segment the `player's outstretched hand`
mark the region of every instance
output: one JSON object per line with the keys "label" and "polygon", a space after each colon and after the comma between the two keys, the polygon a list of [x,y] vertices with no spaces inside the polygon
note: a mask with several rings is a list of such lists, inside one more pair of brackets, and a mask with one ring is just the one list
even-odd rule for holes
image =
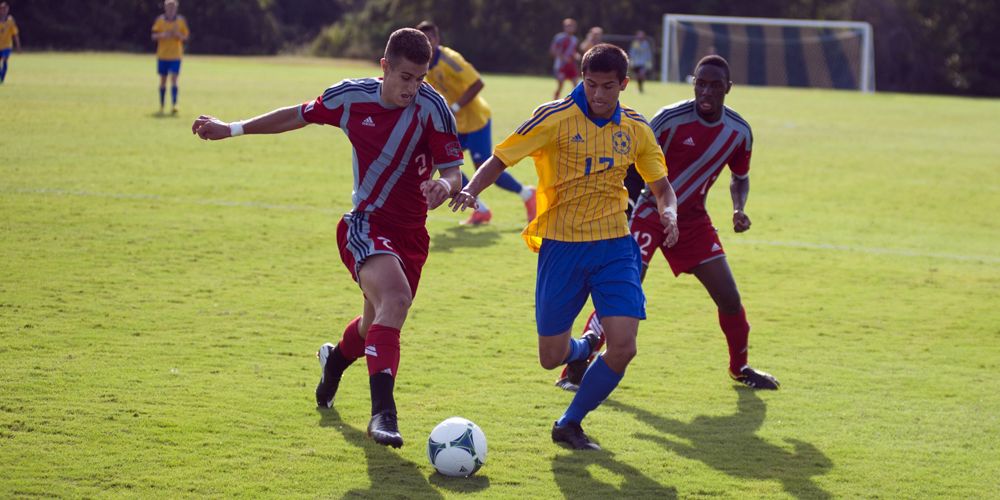
{"label": "player's outstretched hand", "polygon": [[733,219],[734,231],[738,233],[744,232],[750,229],[751,223],[750,219],[742,210],[738,210],[734,212]]}
{"label": "player's outstretched hand", "polygon": [[[441,205],[448,197],[450,193],[450,188],[451,184],[445,179],[439,178],[425,181],[420,184],[420,188],[428,204],[429,209],[434,209]],[[445,187],[446,183],[449,187]]]}
{"label": "player's outstretched hand", "polygon": [[659,215],[661,223],[664,227],[664,236],[665,234],[664,244],[668,247],[672,247],[678,241],[679,235],[679,230],[677,224],[677,217],[675,212],[669,211],[665,211]]}
{"label": "player's outstretched hand", "polygon": [[448,206],[455,212],[461,210],[463,211],[468,208],[478,208],[478,204],[476,196],[463,189],[453,197]]}
{"label": "player's outstretched hand", "polygon": [[230,125],[210,115],[200,115],[194,122],[192,126],[192,133],[197,134],[201,139],[208,140],[218,140],[231,137]]}

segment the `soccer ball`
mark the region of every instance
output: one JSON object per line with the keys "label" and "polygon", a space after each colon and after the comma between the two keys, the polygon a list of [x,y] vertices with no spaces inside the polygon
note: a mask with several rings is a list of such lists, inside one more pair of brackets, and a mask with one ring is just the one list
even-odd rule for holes
{"label": "soccer ball", "polygon": [[466,477],[470,476],[480,469],[486,460],[487,452],[487,443],[484,433],[475,423],[460,417],[450,417],[439,424],[431,431],[428,441],[428,457],[431,463],[439,473],[447,476]]}

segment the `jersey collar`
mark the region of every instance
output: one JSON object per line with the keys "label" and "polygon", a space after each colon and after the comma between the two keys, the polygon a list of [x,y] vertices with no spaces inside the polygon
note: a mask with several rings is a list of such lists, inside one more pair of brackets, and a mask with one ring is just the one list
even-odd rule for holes
{"label": "jersey collar", "polygon": [[594,118],[589,115],[589,109],[584,88],[584,83],[580,82],[574,89],[570,95],[573,100],[587,118],[591,120],[597,127],[602,127],[609,122],[613,122],[618,126],[621,122],[621,109],[620,102],[616,103],[616,107],[610,119]]}

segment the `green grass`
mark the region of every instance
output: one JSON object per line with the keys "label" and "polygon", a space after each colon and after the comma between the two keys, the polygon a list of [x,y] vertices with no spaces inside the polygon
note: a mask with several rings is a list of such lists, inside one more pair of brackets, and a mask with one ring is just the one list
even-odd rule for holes
{"label": "green grass", "polygon": [[[406,446],[398,451],[375,446],[364,435],[370,403],[363,365],[346,374],[335,412],[314,410],[315,349],[360,311],[360,294],[339,261],[334,234],[339,214],[349,209],[351,162],[348,141],[333,128],[311,127],[284,135],[205,143],[192,137],[189,125],[199,112],[235,120],[313,98],[338,79],[375,74],[376,67],[342,61],[189,57],[183,64],[180,117],[157,117],[153,57],[112,54],[15,54],[0,102],[0,495],[296,497],[612,497],[995,497],[1000,495],[1000,399],[995,384],[1000,368],[1000,191],[999,100],[736,87],[727,101],[755,126],[750,233],[735,236],[725,225],[729,197],[723,182],[709,199],[753,324],[751,362],[781,378],[783,390],[766,394],[737,389],[725,377],[725,345],[708,296],[690,275],[674,280],[658,257],[647,282],[649,320],[641,325],[639,354],[617,392],[585,424],[608,451],[576,454],[549,443],[548,428],[570,399],[537,364],[533,303],[535,257],[519,239],[523,211],[517,198],[494,188],[483,195],[495,211],[493,226],[459,228],[460,216],[439,210],[430,215],[431,256],[402,338],[403,352],[397,394]],[[422,444],[433,425],[454,414],[477,421],[489,437],[489,460],[479,475],[463,481],[434,475]],[[548,79],[487,75],[485,95],[494,108],[494,140],[499,140],[552,94]],[[623,100],[646,115],[691,93],[686,86],[650,84],[645,95],[628,89]],[[528,160],[511,170],[521,181],[535,182]]]}

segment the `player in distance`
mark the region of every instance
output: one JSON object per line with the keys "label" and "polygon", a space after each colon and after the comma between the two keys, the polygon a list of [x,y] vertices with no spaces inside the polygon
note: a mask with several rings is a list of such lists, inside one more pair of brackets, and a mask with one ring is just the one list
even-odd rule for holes
{"label": "player in distance", "polygon": [[[423,32],[406,27],[391,33],[381,63],[383,78],[347,79],[333,86],[313,101],[280,109],[243,122],[226,123],[204,114],[193,123],[193,132],[203,139],[216,140],[245,134],[272,134],[295,130],[312,123],[337,126],[343,130],[352,144],[354,160],[353,210],[344,215],[337,228],[337,239],[342,261],[360,287],[363,298],[363,313],[349,322],[338,344],[322,344],[318,353],[322,374],[315,393],[318,407],[331,408],[344,371],[357,359],[366,356],[372,407],[368,433],[377,443],[399,448],[402,444],[393,392],[400,358],[400,332],[415,294],[430,245],[425,221],[428,209],[434,209],[459,189],[462,151],[458,141],[455,122],[443,98],[425,81],[432,50]],[[436,170],[440,177],[431,179]]]}
{"label": "player in distance", "polygon": [[549,48],[550,55],[554,57],[553,73],[557,83],[557,87],[553,99],[560,99],[564,82],[569,79],[575,89],[579,78],[579,72],[577,66],[579,55],[577,51],[578,40],[576,36],[577,24],[573,18],[565,18],[562,23],[563,31],[554,36]]}
{"label": "player in distance", "polygon": [[9,14],[10,8],[8,2],[2,1],[0,4],[0,84],[4,83],[7,73],[8,67],[8,63],[13,47],[21,51],[21,46],[18,27],[13,17]]}
{"label": "player in distance", "polygon": [[169,75],[171,82],[171,100],[172,104],[171,113],[177,114],[178,86],[177,82],[180,70],[183,53],[183,45],[191,35],[185,18],[177,13],[179,3],[175,0],[165,0],[164,5],[164,14],[157,17],[152,28],[152,39],[157,42],[157,70],[160,77],[159,93],[160,113],[163,114],[165,103],[166,82]]}
{"label": "player in distance", "polygon": [[[658,248],[662,252],[675,276],[685,273],[693,274],[702,284],[717,306],[719,323],[727,341],[729,353],[729,375],[736,381],[754,389],[778,389],[780,384],[772,375],[748,366],[748,337],[750,328],[737,286],[716,230],[705,208],[707,193],[727,164],[732,173],[730,188],[733,206],[732,224],[735,232],[740,233],[750,230],[751,220],[744,211],[749,193],[749,171],[753,137],[750,125],[737,113],[723,104],[732,87],[729,65],[723,57],[712,55],[699,60],[694,73],[694,98],[662,108],[650,122],[670,170],[669,180],[677,195],[679,240],[672,246],[664,239],[655,201],[647,190],[641,195],[632,214],[630,229],[641,250],[643,262],[642,276],[644,280],[649,263]],[[585,359],[567,366],[556,385],[568,390],[575,390],[587,367]],[[584,337],[603,337],[599,311],[594,311],[586,323]]]}
{"label": "player in distance", "polygon": [[[441,45],[438,26],[426,20],[416,27],[428,37],[433,49],[427,80],[448,102],[457,122],[459,142],[469,152],[476,169],[492,154],[491,123],[491,110],[481,94],[484,84],[475,68],[459,53],[452,48]],[[509,173],[504,171],[497,181],[497,186],[520,197],[526,208],[528,223],[535,217],[535,189],[530,186],[524,186]],[[493,215],[481,199],[477,208],[463,224],[474,225],[487,224]],[[469,182],[463,173],[463,185]]]}
{"label": "player in distance", "polygon": [[640,284],[641,258],[638,246],[629,233],[626,215],[627,193],[622,181],[632,164],[649,185],[661,223],[661,236],[668,247],[677,238],[675,197],[668,181],[663,156],[646,121],[636,112],[619,104],[618,97],[627,85],[628,58],[623,49],[600,43],[585,54],[582,61],[583,81],[566,98],[539,106],[528,120],[502,142],[469,183],[449,204],[454,210],[474,207],[477,198],[505,169],[532,155],[538,175],[538,215],[521,234],[530,248],[539,253],[536,286],[536,317],[540,365],[551,370],[569,362],[588,359],[594,350],[597,338],[572,339],[572,323],[591,296],[600,314],[608,348],[589,367],[571,404],[551,428],[552,441],[578,449],[600,449],[582,430],[581,421],[614,391],[636,351],[636,337],[639,321],[645,318],[645,298]]}

